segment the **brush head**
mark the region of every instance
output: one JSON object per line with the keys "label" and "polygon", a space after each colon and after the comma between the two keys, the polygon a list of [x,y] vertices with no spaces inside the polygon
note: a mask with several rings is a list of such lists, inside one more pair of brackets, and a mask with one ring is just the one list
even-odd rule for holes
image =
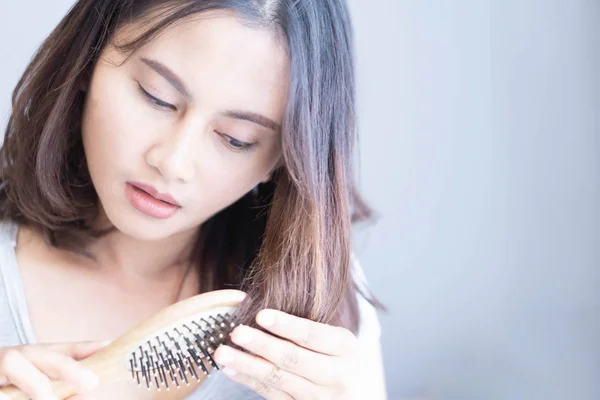
{"label": "brush head", "polygon": [[145,338],[140,344],[133,348],[126,362],[126,368],[130,370],[132,379],[140,386],[145,385],[148,389],[169,390],[173,387],[178,388],[184,384],[189,386],[191,378],[200,383],[202,375],[209,377],[212,370],[220,368],[211,356],[217,347],[225,341],[237,324],[232,315],[235,307],[222,307],[211,309],[187,318],[172,325]]}

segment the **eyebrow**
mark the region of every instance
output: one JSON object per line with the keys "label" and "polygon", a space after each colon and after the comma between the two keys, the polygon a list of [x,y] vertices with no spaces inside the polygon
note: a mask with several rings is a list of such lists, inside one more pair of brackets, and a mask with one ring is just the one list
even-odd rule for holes
{"label": "eyebrow", "polygon": [[262,115],[256,113],[236,110],[228,110],[220,114],[227,117],[235,119],[243,120],[255,123],[260,125],[264,127],[275,131],[279,131],[281,127],[277,123],[270,119]]}
{"label": "eyebrow", "polygon": [[190,92],[180,78],[172,71],[168,67],[161,63],[155,60],[149,59],[144,57],[140,57],[141,61],[163,77],[179,92],[190,101],[192,98]]}
{"label": "eyebrow", "polygon": [[[150,59],[145,57],[141,57],[140,60],[149,67],[159,74],[165,79],[180,93],[188,100],[192,99],[190,92],[181,79],[170,69],[165,65],[158,61]],[[226,110],[220,114],[230,118],[252,122],[272,130],[277,131],[281,129],[279,124],[269,118],[257,113],[238,110]]]}

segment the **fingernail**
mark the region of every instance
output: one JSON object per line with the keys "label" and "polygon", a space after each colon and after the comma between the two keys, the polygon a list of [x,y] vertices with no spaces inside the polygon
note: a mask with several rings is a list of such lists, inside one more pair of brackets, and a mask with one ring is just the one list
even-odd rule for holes
{"label": "fingernail", "polygon": [[233,332],[232,338],[235,343],[240,344],[240,345],[249,343],[251,340],[251,334],[248,330],[248,328],[242,326],[236,328],[234,334]]}
{"label": "fingernail", "polygon": [[235,376],[237,373],[237,371],[229,367],[225,367],[223,370],[223,373],[229,376]]}
{"label": "fingernail", "polygon": [[258,316],[258,321],[261,325],[266,326],[273,326],[275,322],[275,317],[272,312],[267,310],[268,311],[262,311]]}
{"label": "fingernail", "polygon": [[225,347],[222,346],[219,350],[218,357],[218,362],[221,364],[227,364],[232,362],[234,357],[234,355],[232,349]]}

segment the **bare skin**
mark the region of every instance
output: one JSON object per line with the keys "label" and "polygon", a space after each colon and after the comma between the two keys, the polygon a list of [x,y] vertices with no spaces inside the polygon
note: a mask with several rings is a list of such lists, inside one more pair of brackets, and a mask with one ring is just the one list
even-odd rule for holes
{"label": "bare skin", "polygon": [[[182,267],[175,266],[160,277],[141,277],[122,272],[118,273],[108,270],[97,270],[81,267],[86,262],[76,263],[71,255],[49,247],[43,241],[40,235],[30,228],[22,227],[18,236],[17,257],[23,278],[31,321],[38,343],[48,343],[79,342],[93,340],[114,339],[156,312],[173,303],[185,271]],[[92,398],[131,399],[141,399],[184,398],[195,386],[168,393],[150,392],[128,382],[103,386],[88,393]],[[198,294],[198,279],[196,270],[192,270],[183,283],[180,300]]]}

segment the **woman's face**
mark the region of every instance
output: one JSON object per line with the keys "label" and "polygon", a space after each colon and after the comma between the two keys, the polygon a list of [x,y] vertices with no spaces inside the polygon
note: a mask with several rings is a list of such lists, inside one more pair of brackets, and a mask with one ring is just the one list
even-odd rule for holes
{"label": "woman's face", "polygon": [[[153,240],[185,232],[191,232],[214,214],[233,203],[259,183],[268,180],[281,159],[280,130],[284,115],[289,82],[289,62],[284,50],[272,32],[244,26],[231,13],[205,14],[170,27],[138,51],[125,64],[118,66],[126,58],[108,45],[97,63],[87,93],[82,126],[83,143],[90,173],[101,203],[101,213],[118,229],[126,234],[142,239]],[[133,30],[119,32],[116,40],[127,40]]]}

